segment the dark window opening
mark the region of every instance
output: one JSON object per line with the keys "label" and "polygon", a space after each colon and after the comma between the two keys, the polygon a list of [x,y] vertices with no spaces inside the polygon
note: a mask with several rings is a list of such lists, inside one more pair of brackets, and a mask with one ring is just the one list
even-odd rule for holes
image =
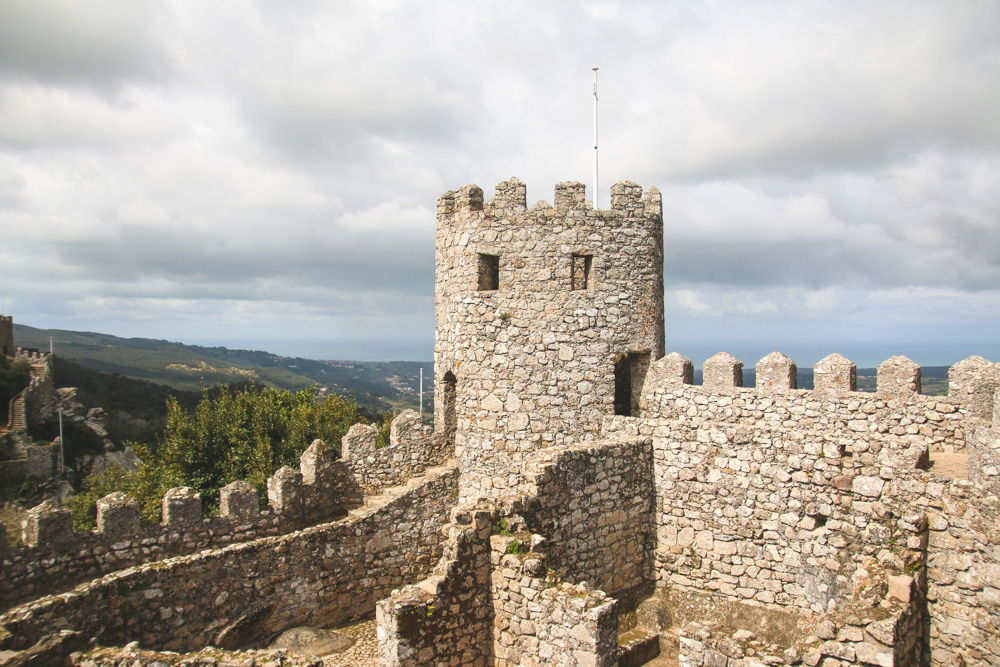
{"label": "dark window opening", "polygon": [[615,362],[615,381],[614,414],[624,416],[639,416],[639,403],[645,377],[649,367],[650,359],[650,352],[630,352],[629,353],[616,355]]}
{"label": "dark window opening", "polygon": [[499,255],[478,254],[478,290],[484,291],[499,290]]}
{"label": "dark window opening", "polygon": [[442,405],[442,415],[440,424],[440,428],[444,437],[447,442],[454,443],[455,433],[457,425],[456,404],[457,377],[450,371],[445,373],[443,378]]}
{"label": "dark window opening", "polygon": [[592,283],[591,276],[593,255],[572,254],[571,263],[571,290],[586,290],[591,288]]}

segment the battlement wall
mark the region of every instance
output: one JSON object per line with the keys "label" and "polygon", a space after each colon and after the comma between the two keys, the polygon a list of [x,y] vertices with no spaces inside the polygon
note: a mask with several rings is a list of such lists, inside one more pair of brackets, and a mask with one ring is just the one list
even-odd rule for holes
{"label": "battlement wall", "polygon": [[26,423],[37,423],[53,416],[55,407],[54,381],[53,376],[51,355],[42,353],[25,351],[18,348],[15,357],[15,361],[27,361],[31,367],[31,374],[29,382],[23,393],[24,407],[24,412]]}
{"label": "battlement wall", "polygon": [[[114,571],[175,556],[286,533],[330,520],[361,504],[363,494],[378,494],[447,461],[449,455],[420,424],[419,416],[409,409],[393,420],[389,447],[374,449],[374,427],[355,426],[342,441],[345,458],[332,461],[329,447],[318,439],[302,454],[298,471],[287,466],[277,471],[267,482],[267,505],[261,509],[256,488],[244,481],[233,482],[220,490],[220,513],[218,517],[202,518],[202,498],[191,488],[170,489],[163,498],[162,524],[140,525],[138,502],[126,494],[112,494],[98,501],[97,529],[89,533],[74,533],[70,511],[49,501],[30,510],[22,535],[24,545],[6,551],[5,541],[0,547],[0,609],[70,587],[76,583]],[[363,455],[356,443],[367,436],[370,428],[373,448]]]}
{"label": "battlement wall", "polygon": [[[893,551],[904,524],[919,533],[927,525],[897,484],[926,468],[930,447],[961,449],[965,446],[966,410],[958,399],[919,396],[919,368],[904,358],[893,358],[879,368],[879,391],[873,395],[851,391],[852,365],[841,358],[829,358],[816,367],[816,391],[795,390],[790,360],[769,355],[758,366],[758,388],[739,388],[741,362],[721,353],[704,364],[705,385],[689,385],[691,361],[672,354],[654,364],[646,380],[641,418],[613,417],[605,421],[605,435],[652,436],[656,495],[654,517],[657,533],[656,570],[659,582],[694,591],[711,591],[737,599],[819,615],[855,603],[862,581],[876,581],[870,562],[885,566],[878,554]],[[922,560],[927,538],[905,546],[912,552],[889,559],[898,574]]]}
{"label": "battlement wall", "polygon": [[341,455],[345,464],[351,468],[358,486],[366,493],[376,493],[381,489],[400,484],[432,467],[442,465],[454,456],[454,445],[446,439],[435,435],[430,427],[423,426],[421,417],[414,410],[405,410],[394,419],[390,426],[389,446],[379,449],[376,443],[377,429],[374,425],[354,424],[342,440]]}
{"label": "battlement wall", "polygon": [[[751,389],[742,387],[743,362],[725,353],[720,353],[703,363],[703,385],[692,385],[693,363],[680,354],[672,353],[655,362],[647,375],[640,403],[643,415],[665,418],[682,417],[685,412],[703,409],[710,397],[720,401],[725,410],[708,409],[708,415],[714,420],[735,422],[746,418],[746,410],[736,411],[739,406],[752,405],[777,428],[792,431],[799,425],[803,430],[796,436],[821,435],[823,440],[829,440],[834,432],[844,441],[859,441],[861,454],[866,451],[864,441],[871,439],[925,445],[929,451],[955,452],[964,450],[969,431],[992,420],[992,404],[986,409],[969,399],[988,390],[991,397],[995,389],[992,377],[977,380],[968,362],[981,358],[971,358],[953,366],[949,371],[951,394],[947,397],[920,395],[921,368],[904,356],[893,357],[879,366],[875,393],[856,391],[856,365],[840,355],[830,355],[814,366],[814,390],[797,390],[797,370],[794,361],[775,351],[756,365],[757,385]],[[982,360],[991,370],[994,365]]]}
{"label": "battlement wall", "polygon": [[427,475],[395,488],[365,507],[353,510],[347,518],[284,535],[264,538],[130,568],[80,585],[67,594],[48,596],[0,615],[0,649],[22,649],[63,628],[75,629],[105,645],[122,645],[136,640],[145,648],[176,651],[195,650],[210,644],[224,648],[235,648],[267,639],[286,629],[298,626],[333,627],[373,613],[376,601],[389,595],[391,591],[427,576],[442,554],[443,528],[448,524],[450,508],[456,503],[458,470],[455,466],[428,470]]}
{"label": "battlement wall", "polygon": [[454,388],[435,395],[436,432],[455,433],[456,452],[463,465],[463,497],[501,495],[518,484],[525,459],[533,451],[552,445],[596,438],[602,417],[616,412],[616,388],[631,403],[631,389],[621,387],[634,374],[637,388],[648,362],[663,355],[662,211],[660,193],[625,181],[612,187],[611,210],[594,210],[584,199],[585,185],[565,182],[556,187],[554,205],[541,202],[528,208],[525,184],[515,178],[496,185],[496,197],[484,202],[482,189],[472,185],[447,193],[438,200],[435,371],[436,386]]}
{"label": "battlement wall", "polygon": [[[532,516],[541,508],[537,500],[548,500],[536,486],[525,495],[507,496],[494,503],[480,500],[453,508],[448,540],[441,560],[429,578],[397,591],[377,604],[381,663],[388,666],[437,663],[514,665],[535,664],[571,664],[618,665],[618,602],[583,581],[575,585],[561,578],[554,550],[566,550],[572,544],[560,544],[559,539],[531,532]],[[614,454],[626,453],[618,442],[587,448],[598,456],[603,448]],[[582,516],[577,507],[573,517],[587,526],[606,525],[595,515]],[[621,543],[607,546],[622,554],[629,535],[622,534]],[[579,543],[580,535],[570,541]]]}

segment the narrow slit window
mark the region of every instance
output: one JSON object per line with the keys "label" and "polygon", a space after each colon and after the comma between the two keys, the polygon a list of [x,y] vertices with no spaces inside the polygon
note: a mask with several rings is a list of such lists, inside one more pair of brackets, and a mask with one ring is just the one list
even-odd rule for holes
{"label": "narrow slit window", "polygon": [[479,253],[478,258],[478,290],[483,291],[499,290],[499,256]]}
{"label": "narrow slit window", "polygon": [[592,255],[576,254],[572,254],[571,277],[571,290],[586,290],[591,288],[592,282],[591,274],[592,272]]}

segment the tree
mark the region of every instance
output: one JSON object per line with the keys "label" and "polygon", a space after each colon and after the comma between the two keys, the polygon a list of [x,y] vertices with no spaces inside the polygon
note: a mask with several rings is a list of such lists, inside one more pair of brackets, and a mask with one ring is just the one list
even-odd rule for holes
{"label": "tree", "polygon": [[[205,511],[217,509],[219,488],[237,480],[245,480],[257,488],[261,498],[266,498],[266,479],[282,466],[296,466],[303,451],[315,438],[323,439],[339,457],[340,441],[352,424],[366,421],[359,413],[355,400],[333,395],[322,398],[310,389],[291,392],[249,383],[213,390],[203,389],[201,399],[193,411],[186,411],[174,398],[168,399],[166,428],[156,445],[130,443],[142,461],[139,471],[123,474],[122,478],[96,480],[102,487],[102,495],[118,489],[134,494],[140,504],[144,522],[159,522],[162,495],[172,487],[189,486],[200,492]],[[93,503],[98,499],[88,497],[70,502]],[[123,486],[106,490],[116,483]],[[90,514],[77,510],[80,517]]]}

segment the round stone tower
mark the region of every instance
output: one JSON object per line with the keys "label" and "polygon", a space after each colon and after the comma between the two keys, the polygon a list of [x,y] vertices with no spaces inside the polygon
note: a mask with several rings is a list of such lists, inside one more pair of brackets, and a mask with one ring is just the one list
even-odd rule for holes
{"label": "round stone tower", "polygon": [[664,353],[662,206],[658,190],[623,181],[612,187],[611,210],[596,210],[584,199],[585,185],[573,182],[556,185],[554,206],[542,201],[527,208],[525,184],[516,178],[497,184],[495,198],[484,203],[482,190],[473,184],[444,194],[437,203],[436,277],[435,428],[439,434],[455,435],[456,455],[462,466],[461,496],[495,495],[520,483],[523,460],[530,452],[556,443],[595,439],[604,416],[634,413],[648,364]]}

